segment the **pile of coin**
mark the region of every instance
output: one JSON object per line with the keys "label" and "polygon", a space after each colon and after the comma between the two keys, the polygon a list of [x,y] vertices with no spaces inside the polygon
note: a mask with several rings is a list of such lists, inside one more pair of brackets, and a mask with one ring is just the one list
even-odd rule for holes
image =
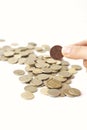
{"label": "pile of coin", "polygon": [[[56,54],[56,59],[53,59],[50,55],[50,49],[51,49],[49,45],[45,44],[39,47],[38,47],[36,43],[30,42],[32,43],[28,43],[28,45],[24,47],[18,47],[14,48],[11,46],[4,46],[1,48],[0,49],[0,60],[2,61],[6,61],[11,64],[22,64],[25,66],[25,70],[18,69],[13,71],[14,74],[18,76],[19,76],[19,80],[24,84],[24,91],[21,95],[24,99],[28,99],[26,100],[32,99],[35,97],[34,93],[38,91],[39,88],[40,90],[40,92],[45,95],[47,95],[53,97],[63,97],[67,96],[72,97],[80,96],[81,94],[80,90],[70,87],[70,85],[74,76],[78,71],[82,69],[82,67],[78,65],[70,65],[68,61],[66,61],[59,55],[59,57],[63,59],[60,60],[59,58],[59,61]],[[60,46],[57,46],[57,50],[58,52],[58,47]],[[54,52],[53,49],[52,52]]]}

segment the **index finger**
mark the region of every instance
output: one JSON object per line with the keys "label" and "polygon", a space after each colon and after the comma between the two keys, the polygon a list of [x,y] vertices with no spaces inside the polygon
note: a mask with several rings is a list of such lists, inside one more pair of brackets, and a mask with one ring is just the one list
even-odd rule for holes
{"label": "index finger", "polygon": [[74,46],[87,46],[87,40],[86,40],[76,43],[70,45]]}

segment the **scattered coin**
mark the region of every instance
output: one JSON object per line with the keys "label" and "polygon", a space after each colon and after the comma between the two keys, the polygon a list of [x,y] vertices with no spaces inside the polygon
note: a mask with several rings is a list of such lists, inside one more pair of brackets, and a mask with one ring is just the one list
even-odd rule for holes
{"label": "scattered coin", "polygon": [[4,53],[4,57],[5,56],[9,57],[14,55],[14,52],[12,51],[5,51]]}
{"label": "scattered coin", "polygon": [[42,67],[42,72],[46,74],[51,74],[52,73],[52,69],[48,67],[44,67],[43,69]]}
{"label": "scattered coin", "polygon": [[60,76],[53,76],[53,78],[61,82],[63,82],[67,80],[68,79]]}
{"label": "scattered coin", "polygon": [[24,75],[24,76],[19,77],[19,80],[24,83],[29,83],[32,79],[32,77],[28,75]]}
{"label": "scattered coin", "polygon": [[36,78],[34,78],[33,80],[32,78],[31,85],[39,86],[43,83],[42,82],[40,79]]}
{"label": "scattered coin", "polygon": [[34,73],[32,74],[41,74],[43,72],[42,69],[38,68],[33,68],[32,72]]}
{"label": "scattered coin", "polygon": [[3,55],[0,57],[1,62],[2,61],[7,61],[9,59]]}
{"label": "scattered coin", "polygon": [[72,74],[67,71],[62,71],[58,73],[60,74],[59,75],[66,78],[71,76]]}
{"label": "scattered coin", "polygon": [[59,81],[55,79],[48,79],[46,83],[47,87],[50,88],[56,88],[54,89],[58,88],[61,88],[62,87],[62,83]]}
{"label": "scattered coin", "polygon": [[11,58],[10,59],[9,57],[8,62],[12,64],[16,64],[18,61],[18,59],[14,57]]}
{"label": "scattered coin", "polygon": [[68,88],[70,89],[65,89],[64,91],[65,95],[72,97],[75,96],[80,96],[81,94],[80,90],[79,90],[75,88]]}
{"label": "scattered coin", "polygon": [[52,70],[57,70],[57,71],[61,69],[62,67],[60,65],[56,64],[52,64],[51,67]]}
{"label": "scattered coin", "polygon": [[40,74],[36,77],[41,80],[45,80],[49,78],[49,75],[47,74]]}
{"label": "scattered coin", "polygon": [[20,75],[18,76],[23,75],[26,73],[22,70],[16,70],[12,72],[16,75]]}
{"label": "scattered coin", "polygon": [[34,94],[28,91],[26,91],[22,93],[21,96],[23,98],[27,100],[33,99],[34,98]]}
{"label": "scattered coin", "polygon": [[69,91],[70,94],[74,96],[80,96],[81,94],[80,90],[79,90],[75,88],[70,88]]}
{"label": "scattered coin", "polygon": [[76,74],[77,72],[77,70],[75,68],[71,67],[72,68],[69,68],[68,72],[72,74]]}
{"label": "scattered coin", "polygon": [[61,60],[63,58],[62,51],[61,53],[62,47],[60,45],[56,45],[52,47],[50,51],[50,55],[53,59],[57,60]]}
{"label": "scattered coin", "polygon": [[33,92],[31,93],[37,92],[37,87],[36,87],[32,85],[28,85],[24,87],[24,90],[26,91]]}
{"label": "scattered coin", "polygon": [[57,97],[61,94],[59,90],[57,89],[48,89],[47,94],[48,92],[48,95],[53,97]]}
{"label": "scattered coin", "polygon": [[28,45],[36,46],[38,44],[34,42],[29,42]]}
{"label": "scattered coin", "polygon": [[42,63],[37,63],[34,65],[38,68],[50,67],[49,66],[49,64],[45,63],[44,64]]}
{"label": "scattered coin", "polygon": [[76,69],[77,70],[81,70],[83,68],[79,65],[72,65],[71,67]]}
{"label": "scattered coin", "polygon": [[27,50],[23,51],[20,52],[21,57],[25,57],[29,56],[29,51]]}

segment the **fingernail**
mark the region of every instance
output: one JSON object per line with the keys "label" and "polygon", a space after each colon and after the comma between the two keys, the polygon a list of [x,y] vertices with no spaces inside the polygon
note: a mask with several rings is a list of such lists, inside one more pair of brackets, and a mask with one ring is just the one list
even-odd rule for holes
{"label": "fingernail", "polygon": [[62,48],[62,50],[63,54],[68,55],[71,53],[72,47],[70,46],[66,46]]}

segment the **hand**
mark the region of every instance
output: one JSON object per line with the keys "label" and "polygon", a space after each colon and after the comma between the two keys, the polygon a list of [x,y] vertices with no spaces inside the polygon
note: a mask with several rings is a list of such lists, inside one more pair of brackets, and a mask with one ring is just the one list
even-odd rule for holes
{"label": "hand", "polygon": [[83,63],[86,68],[87,68],[87,41],[83,41],[81,42],[67,46],[63,47],[62,52],[63,55],[68,58],[75,59],[83,59]]}

